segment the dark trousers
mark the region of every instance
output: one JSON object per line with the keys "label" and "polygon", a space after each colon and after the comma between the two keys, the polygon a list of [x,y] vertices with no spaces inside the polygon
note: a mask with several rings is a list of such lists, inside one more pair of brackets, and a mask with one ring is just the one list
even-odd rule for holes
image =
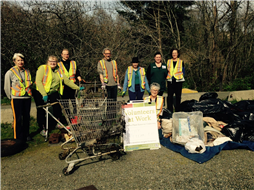
{"label": "dark trousers", "polygon": [[129,99],[132,100],[143,100],[143,98],[144,90],[142,93],[140,90],[140,86],[141,85],[137,84],[135,86],[135,92],[131,92],[130,90],[128,91],[129,95]]}
{"label": "dark trousers", "polygon": [[63,100],[64,99],[75,99],[75,94],[76,90],[74,90],[71,88],[65,85],[64,88],[63,95],[61,96]]}
{"label": "dark trousers", "polygon": [[22,141],[26,141],[26,140],[29,135],[30,116],[31,102],[31,98],[27,98],[29,99],[12,99],[11,102],[12,112],[13,110],[14,124],[13,126],[14,130],[14,139],[18,139]]}
{"label": "dark trousers", "polygon": [[117,86],[106,86],[107,93],[107,97],[108,99],[112,99],[113,101],[117,101]]}
{"label": "dark trousers", "polygon": [[111,120],[108,122],[112,122],[111,118],[115,118],[116,114],[116,109],[117,93],[117,86],[106,86],[107,94],[107,99],[110,101],[107,101],[107,119]]}
{"label": "dark trousers", "polygon": [[168,110],[170,110],[173,114],[173,96],[175,93],[176,101],[175,110],[176,112],[179,111],[180,104],[181,102],[182,86],[182,82],[177,82],[174,80],[173,79],[172,83],[169,81],[167,81],[168,89],[167,106]]}
{"label": "dark trousers", "polygon": [[[37,108],[37,122],[41,130],[46,126],[46,118],[45,114],[46,114],[43,108]],[[36,107],[41,105],[45,105],[45,104],[42,98],[43,98],[40,92],[34,89],[32,93],[35,101]],[[59,104],[55,104],[51,107],[53,107],[53,112],[54,116],[58,119],[60,119],[62,114],[60,105]],[[51,103],[58,102],[57,98],[58,99],[60,99],[59,93],[57,92],[51,93],[53,94],[48,95],[48,102]]]}
{"label": "dark trousers", "polygon": [[[72,104],[73,108],[73,114],[76,114],[77,113],[76,104],[75,97],[76,99],[76,90],[73,89],[65,85],[64,87],[63,96],[62,94],[61,99],[71,99]],[[71,114],[70,111],[71,110],[67,108],[69,107],[65,107],[65,111],[69,114]],[[64,106],[66,106],[65,104]]]}

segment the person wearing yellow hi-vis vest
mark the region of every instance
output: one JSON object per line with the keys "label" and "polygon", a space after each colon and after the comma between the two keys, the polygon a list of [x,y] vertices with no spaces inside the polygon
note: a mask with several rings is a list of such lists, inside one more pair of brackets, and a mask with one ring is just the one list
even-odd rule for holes
{"label": "person wearing yellow hi-vis vest", "polygon": [[[58,101],[56,100],[61,98],[58,96],[63,94],[63,83],[73,89],[78,90],[82,90],[85,88],[83,87],[79,87],[66,77],[62,72],[57,65],[57,57],[52,55],[48,57],[47,64],[43,65],[41,65],[38,69],[36,73],[36,89],[33,89],[33,96],[37,107],[45,104],[48,102],[53,103]],[[37,108],[37,122],[41,130],[41,131],[40,135],[45,136],[45,127],[46,123],[45,112],[42,108]],[[51,107],[53,107],[53,112],[55,117],[60,120],[62,114],[61,109],[59,104],[55,104]]]}
{"label": "person wearing yellow hi-vis vest", "polygon": [[107,90],[107,98],[109,99],[113,99],[115,102],[117,99],[117,89],[121,90],[122,89],[120,85],[119,80],[117,65],[116,61],[111,59],[111,55],[112,51],[108,48],[104,48],[102,52],[104,57],[103,59],[98,62],[97,66],[97,70],[99,74],[101,83],[102,84],[101,88],[104,90]]}
{"label": "person wearing yellow hi-vis vest", "polygon": [[150,90],[148,82],[146,76],[145,70],[143,67],[139,67],[139,62],[138,57],[133,57],[132,60],[132,66],[129,66],[127,70],[126,70],[123,88],[123,91],[122,96],[124,96],[128,87],[129,100],[142,100],[145,89],[147,90],[150,95]]}
{"label": "person wearing yellow hi-vis vest", "polygon": [[172,59],[169,59],[167,62],[168,73],[167,78],[168,95],[167,100],[167,107],[173,114],[173,97],[174,93],[176,97],[176,101],[175,110],[176,112],[179,111],[179,106],[180,108],[182,89],[182,85],[185,80],[184,77],[185,71],[184,67],[184,63],[180,58],[179,60],[180,55],[180,51],[178,49],[174,48],[171,51]]}
{"label": "person wearing yellow hi-vis vest", "polygon": [[151,102],[155,102],[156,108],[157,120],[157,124],[159,130],[161,128],[159,116],[162,116],[163,112],[163,105],[164,101],[163,96],[158,95],[158,94],[160,90],[160,84],[154,82],[150,85],[151,95],[144,98],[145,101]]}
{"label": "person wearing yellow hi-vis vest", "polygon": [[[80,83],[82,80],[80,73],[80,72],[77,66],[76,61],[72,60],[69,59],[70,55],[69,54],[69,50],[67,49],[63,49],[61,55],[61,60],[62,61],[58,62],[58,65],[64,75],[70,80],[74,83],[76,83],[76,78]],[[75,90],[74,90],[67,85],[67,87],[63,82],[64,88],[64,90],[62,95],[62,99],[75,99]]]}
{"label": "person wearing yellow hi-vis vest", "polygon": [[4,85],[4,89],[7,96],[11,101],[11,105],[13,113],[13,120],[14,138],[23,141],[23,142],[32,140],[29,134],[30,117],[31,101],[31,97],[32,93],[30,87],[32,84],[30,72],[29,70],[24,68],[24,56],[19,53],[15,53],[13,57],[13,61],[16,65],[6,72],[5,76]]}

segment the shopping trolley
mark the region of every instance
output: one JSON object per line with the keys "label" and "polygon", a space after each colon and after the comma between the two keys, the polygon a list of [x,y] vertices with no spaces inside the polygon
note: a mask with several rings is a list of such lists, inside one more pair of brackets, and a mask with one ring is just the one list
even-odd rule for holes
{"label": "shopping trolley", "polygon": [[95,82],[79,82],[79,87],[83,87],[86,88],[82,91],[76,91],[76,97],[80,97],[88,99],[92,99],[97,98],[106,99],[107,97],[107,93],[105,89],[101,89],[101,82],[97,81],[93,81]]}
{"label": "shopping trolley", "polygon": [[[100,82],[96,81],[92,82],[88,82],[82,81],[83,82],[79,82],[79,87],[83,86],[86,89],[82,91],[78,91],[78,89],[75,94],[75,97],[78,98],[78,97],[82,99],[87,98],[100,98],[107,99],[107,91],[100,88],[101,86]],[[49,107],[53,106],[54,104],[58,104],[59,102],[50,103],[48,101],[47,103],[43,105],[37,106],[37,108],[43,108],[46,114],[46,125],[44,129],[45,131],[45,142],[47,142],[49,138],[49,115],[54,119],[65,132],[69,136],[71,136],[72,135],[70,129],[69,131],[68,126],[63,125],[58,119],[54,117],[52,113],[49,111]],[[67,153],[68,155],[69,148],[63,148],[66,144],[74,140],[73,139],[72,137],[65,141],[65,143],[64,143],[61,145],[62,149],[67,150],[58,156],[60,159],[64,159],[66,156]],[[73,109],[75,109],[73,105],[77,104],[74,102],[72,106],[69,106]]]}
{"label": "shopping trolley", "polygon": [[[76,146],[68,149],[62,145],[64,150],[64,156],[62,152],[60,158],[65,157],[65,160],[68,166],[62,170],[64,175],[69,175],[74,168],[75,164],[85,160],[94,158],[98,157],[100,159],[105,155],[110,155],[114,159],[118,159],[121,155],[123,150],[122,145],[122,134],[124,131],[125,125],[125,121],[123,117],[122,108],[122,102],[110,100],[106,98],[102,99],[87,99],[80,97],[75,99],[69,100],[63,99],[59,100],[60,105],[62,109],[63,114],[68,122],[72,136],[72,140],[75,139]],[[80,158],[80,152],[83,156],[83,158]]]}

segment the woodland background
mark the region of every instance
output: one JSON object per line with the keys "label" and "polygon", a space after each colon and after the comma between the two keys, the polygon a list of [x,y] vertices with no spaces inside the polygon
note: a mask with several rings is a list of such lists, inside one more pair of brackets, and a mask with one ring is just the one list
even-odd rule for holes
{"label": "woodland background", "polygon": [[170,48],[175,47],[181,50],[180,58],[184,60],[186,72],[184,87],[197,90],[201,92],[209,91],[236,90],[254,89],[254,2],[247,1],[146,1],[42,1],[35,0],[18,2],[12,1],[1,1],[1,98],[6,95],[3,90],[5,72],[13,66],[12,58],[14,53],[22,53],[25,57],[25,67],[30,69],[34,81],[37,68],[42,64],[45,64],[49,55],[57,55],[59,59],[63,48],[69,48],[71,59],[76,60],[83,78],[87,81],[100,80],[96,70],[98,61],[103,57],[102,53],[103,47],[110,47],[112,51],[112,57],[117,61],[121,84],[123,84],[124,74],[131,61],[132,57],[139,56],[140,65],[146,68],[154,61],[154,53],[160,51],[163,55],[163,62],[170,58]]}

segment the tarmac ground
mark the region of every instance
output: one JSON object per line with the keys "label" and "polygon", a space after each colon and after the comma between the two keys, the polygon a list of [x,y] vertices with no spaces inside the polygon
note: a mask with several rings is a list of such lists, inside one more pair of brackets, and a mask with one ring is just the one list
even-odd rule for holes
{"label": "tarmac ground", "polygon": [[[254,189],[254,169],[253,165],[254,155],[253,151],[243,149],[227,150],[223,150],[208,161],[202,164],[197,163],[173,151],[162,146],[159,150],[142,150],[123,153],[119,160],[113,161],[110,156],[106,156],[101,159],[95,158],[86,160],[76,164],[72,174],[67,176],[63,175],[63,169],[69,165],[64,160],[60,160],[58,156],[62,152],[61,143],[54,145],[50,145],[46,142],[41,144],[30,146],[23,151],[12,156],[1,158],[1,190],[26,189],[40,189],[38,190],[55,189],[72,190],[93,185],[99,190],[103,189],[110,190],[134,190],[145,189],[149,190],[168,189]],[[196,94],[182,94],[182,101],[199,98],[202,93]],[[1,106],[2,116],[7,114],[11,117],[12,113],[4,111],[10,110],[10,106]],[[218,98],[225,100],[230,92],[220,92]],[[36,113],[34,103],[30,114]],[[81,153],[79,158],[87,157],[88,155]],[[127,100],[128,96],[121,99],[119,96],[118,100]],[[72,159],[77,159],[77,155],[73,155]],[[11,119],[7,117],[7,123]]]}

